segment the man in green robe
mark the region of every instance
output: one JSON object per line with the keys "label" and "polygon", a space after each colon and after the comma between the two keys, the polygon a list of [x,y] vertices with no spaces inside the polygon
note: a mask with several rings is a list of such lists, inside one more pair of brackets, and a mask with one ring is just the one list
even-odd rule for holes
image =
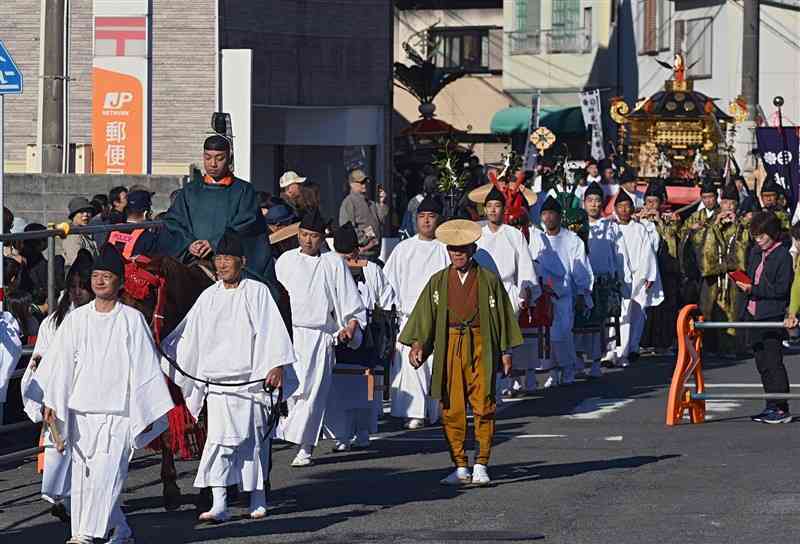
{"label": "man in green robe", "polygon": [[[739,194],[734,184],[729,184],[723,190],[719,211],[714,220],[695,232],[693,239],[698,252],[698,263],[703,278],[700,295],[700,308],[707,321],[738,321],[744,297],[727,273],[739,270],[744,272],[747,268],[747,257],[750,245],[749,223],[736,215],[739,202]],[[706,343],[710,352],[719,352],[723,357],[732,358],[744,349],[740,334],[734,329],[721,329],[714,334],[706,335]]]}
{"label": "man in green robe", "polygon": [[188,258],[207,259],[226,231],[233,230],[241,239],[246,259],[245,277],[260,281],[268,286],[276,300],[274,264],[267,236],[267,226],[258,205],[256,192],[251,184],[235,177],[231,169],[232,160],[230,140],[220,135],[213,135],[205,140],[203,158],[206,175],[201,179],[191,181],[181,189],[164,218],[166,226],[159,235],[158,253],[172,256],[181,259]]}
{"label": "man in green robe", "polygon": [[[430,396],[441,401],[443,429],[456,470],[440,482],[444,485],[485,484],[490,482],[487,469],[495,426],[496,399],[495,394],[495,375],[501,362],[504,375],[510,375],[512,364],[511,349],[522,344],[522,337],[514,311],[503,284],[493,272],[479,266],[472,258],[482,231],[478,224],[465,220],[451,220],[436,229],[436,238],[447,245],[451,265],[432,276],[421,294],[399,339],[400,343],[411,347],[409,363],[418,369],[433,352],[433,366]],[[467,401],[472,408],[477,449],[473,473],[469,471],[464,444],[467,428]]]}

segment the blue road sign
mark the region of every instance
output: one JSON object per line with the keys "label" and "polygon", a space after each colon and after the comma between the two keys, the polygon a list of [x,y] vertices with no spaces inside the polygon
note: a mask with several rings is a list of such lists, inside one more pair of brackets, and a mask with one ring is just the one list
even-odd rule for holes
{"label": "blue road sign", "polygon": [[2,41],[0,41],[0,94],[18,94],[22,93],[23,85],[23,78],[21,73]]}

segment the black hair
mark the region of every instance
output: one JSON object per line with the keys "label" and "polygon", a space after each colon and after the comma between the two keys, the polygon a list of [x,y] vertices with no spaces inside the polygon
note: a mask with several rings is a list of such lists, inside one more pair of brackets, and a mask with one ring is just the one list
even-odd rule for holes
{"label": "black hair", "polygon": [[272,197],[271,193],[263,191],[258,191],[256,194],[257,199],[259,208],[268,208],[272,206]]}
{"label": "black hair", "polygon": [[215,135],[210,136],[205,140],[203,150],[224,151],[230,154],[231,150],[231,143],[229,139],[222,135],[218,134],[213,134]]}
{"label": "black hair", "polygon": [[775,241],[781,240],[782,228],[781,223],[777,216],[771,211],[762,211],[754,213],[750,226],[750,233],[754,238],[762,234],[766,234]]}
{"label": "black hair", "polygon": [[128,191],[127,187],[123,186],[118,186],[111,189],[109,193],[109,200],[112,204],[118,201],[121,193],[127,193]]}
{"label": "black hair", "polygon": [[11,232],[11,228],[14,220],[14,215],[8,208],[4,206],[3,209],[3,233],[7,234]]}
{"label": "black hair", "polygon": [[91,274],[80,274],[72,270],[67,275],[66,287],[58,303],[54,312],[55,329],[60,326],[69,310],[71,305],[70,295],[69,293],[73,277],[78,276],[81,287],[89,292],[94,299],[94,295],[91,286]]}

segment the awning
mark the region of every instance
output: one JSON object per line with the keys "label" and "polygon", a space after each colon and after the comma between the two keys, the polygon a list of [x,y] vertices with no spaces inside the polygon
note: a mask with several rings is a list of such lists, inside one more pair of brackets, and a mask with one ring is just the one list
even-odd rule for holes
{"label": "awning", "polygon": [[[583,136],[586,132],[580,107],[555,108],[542,107],[540,117],[540,125],[546,127],[559,136],[572,135]],[[498,111],[494,115],[491,122],[491,132],[497,134],[506,134],[527,133],[531,116],[531,107],[510,107]]]}

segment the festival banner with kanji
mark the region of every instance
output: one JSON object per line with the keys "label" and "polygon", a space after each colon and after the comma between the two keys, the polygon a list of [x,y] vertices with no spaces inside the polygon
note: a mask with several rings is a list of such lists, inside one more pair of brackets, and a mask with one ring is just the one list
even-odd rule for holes
{"label": "festival banner with kanji", "polygon": [[790,190],[792,204],[796,203],[800,194],[800,127],[785,126],[783,127],[760,127],[756,129],[756,133],[759,152],[762,158],[767,177],[781,186]]}
{"label": "festival banner with kanji", "polygon": [[148,173],[149,126],[148,122],[149,98],[148,64],[149,50],[148,24],[149,4],[148,0],[137,0],[122,2],[111,0],[95,0],[95,34],[92,79],[93,94],[92,139],[95,172],[114,174],[141,174]]}

